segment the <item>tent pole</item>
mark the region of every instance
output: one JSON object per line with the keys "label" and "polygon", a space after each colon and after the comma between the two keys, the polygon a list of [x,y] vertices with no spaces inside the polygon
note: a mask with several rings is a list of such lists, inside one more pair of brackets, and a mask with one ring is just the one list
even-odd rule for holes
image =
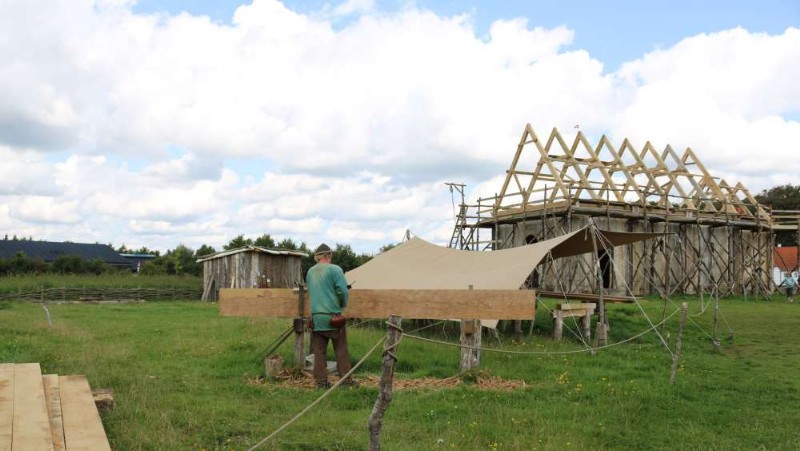
{"label": "tent pole", "polygon": [[592,243],[593,257],[592,255],[596,286],[598,294],[598,310],[597,339],[597,343],[599,347],[607,345],[606,316],[604,301],[603,287],[598,275],[599,266],[598,251],[596,237],[597,229],[592,218],[590,218],[589,223]]}

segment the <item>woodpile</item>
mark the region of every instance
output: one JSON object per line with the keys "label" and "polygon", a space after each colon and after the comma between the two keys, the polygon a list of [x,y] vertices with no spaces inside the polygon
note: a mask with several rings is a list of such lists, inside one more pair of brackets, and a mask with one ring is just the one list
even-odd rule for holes
{"label": "woodpile", "polygon": [[37,450],[111,450],[110,445],[105,433],[87,378],[80,375],[70,376],[42,375],[39,363],[25,363],[21,364],[3,363],[0,367],[0,450],[18,451]]}

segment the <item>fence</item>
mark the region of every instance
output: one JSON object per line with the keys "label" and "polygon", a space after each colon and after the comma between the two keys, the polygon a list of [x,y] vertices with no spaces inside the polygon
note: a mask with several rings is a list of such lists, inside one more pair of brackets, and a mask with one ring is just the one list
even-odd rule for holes
{"label": "fence", "polygon": [[183,287],[163,288],[129,287],[112,288],[104,287],[62,287],[58,288],[41,288],[4,294],[0,294],[0,300],[22,300],[46,302],[73,301],[93,302],[112,301],[185,300],[200,300],[202,293],[202,288],[187,288]]}

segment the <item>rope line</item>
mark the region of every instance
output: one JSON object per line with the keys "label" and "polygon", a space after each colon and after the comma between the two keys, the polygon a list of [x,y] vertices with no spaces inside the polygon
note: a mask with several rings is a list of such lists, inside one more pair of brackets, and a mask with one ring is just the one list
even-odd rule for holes
{"label": "rope line", "polygon": [[[658,291],[660,295],[664,297],[665,301],[668,301],[673,307],[680,308],[670,296],[668,292],[662,292],[657,286],[654,280],[648,277],[645,272],[644,278],[654,286]],[[693,318],[699,315],[687,315],[689,321],[707,337],[713,340],[712,335],[708,333],[705,329],[696,322]],[[632,269],[633,265],[632,262],[628,262]],[[638,301],[634,295],[634,299],[638,305]],[[706,304],[706,306],[710,304],[711,300]],[[665,346],[666,348],[666,344],[664,341]],[[668,351],[670,349],[667,347]]]}
{"label": "rope line", "polygon": [[279,335],[279,337],[275,340],[265,349],[261,352],[256,360],[257,363],[259,363],[266,357],[270,354],[276,351],[285,340],[290,336],[293,331],[293,326],[289,326],[289,328]]}
{"label": "rope line", "polygon": [[385,341],[385,337],[383,337],[365,354],[363,358],[352,367],[350,371],[343,376],[332,386],[319,397],[282,426],[247,450],[249,451],[253,451],[271,439],[290,425],[300,418],[312,408],[329,395],[333,390],[337,388],[359,367],[367,358],[373,352]]}
{"label": "rope line", "polygon": [[[557,268],[553,268],[553,272],[555,273],[556,279],[563,295],[563,298],[568,304],[569,300],[566,295],[566,290],[560,276],[560,272]],[[569,332],[573,335],[579,338],[586,348],[590,350],[591,346],[585,339],[582,332],[580,333],[575,332],[572,328],[565,324]],[[572,323],[575,325],[576,329],[579,327],[577,321],[577,317],[572,317]],[[545,308],[552,316],[552,312],[546,304],[542,304]],[[548,255],[552,261],[554,259],[552,255],[552,250],[548,251]]]}
{"label": "rope line", "polygon": [[389,356],[396,362],[399,360],[394,352],[402,339],[404,335],[403,329],[400,327],[386,320],[385,324],[390,328],[395,330],[399,332],[399,336],[396,342],[392,346],[387,346],[387,343],[384,339],[384,344],[383,353]]}
{"label": "rope line", "polygon": [[630,342],[646,334],[662,323],[667,321],[673,317],[681,309],[676,309],[661,322],[657,324],[652,328],[649,328],[640,333],[621,341],[600,347],[568,351],[517,351],[469,346],[432,339],[409,334],[404,334],[409,338],[425,342],[467,349],[507,354],[524,355],[557,355],[574,354],[609,348]]}
{"label": "rope line", "polygon": [[[661,341],[666,350],[674,357],[674,353],[669,347],[668,343],[657,329],[639,301],[637,297],[633,295],[633,291],[628,284],[624,277],[621,276],[617,267],[612,264],[611,266],[618,279],[621,279],[628,293],[631,293],[631,296],[637,306]],[[612,243],[600,233],[597,233],[596,225],[593,230],[596,237],[600,240],[604,250],[608,253],[608,249],[613,247]],[[669,299],[668,294],[667,295],[667,299]]]}

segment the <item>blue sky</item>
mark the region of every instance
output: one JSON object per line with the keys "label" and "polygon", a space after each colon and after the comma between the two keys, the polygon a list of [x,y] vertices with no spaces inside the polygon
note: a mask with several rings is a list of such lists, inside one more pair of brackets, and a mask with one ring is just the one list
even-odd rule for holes
{"label": "blue sky", "polygon": [[[789,26],[800,24],[800,0],[638,0],[494,1],[490,0],[448,1],[421,1],[411,2],[382,0],[375,3],[380,11],[393,12],[410,4],[443,15],[471,14],[478,33],[484,34],[492,22],[499,19],[527,18],[530,26],[555,27],[563,25],[576,31],[572,48],[586,49],[593,56],[603,61],[607,71],[614,71],[622,64],[654,49],[670,47],[685,37],[701,33],[709,33],[741,26],[751,32],[781,33]],[[236,8],[245,2],[237,0],[138,0],[133,10],[145,13],[158,12],[177,14],[184,11],[196,15],[206,15],[221,23],[229,23]],[[297,12],[312,14],[322,9],[331,2],[286,0],[285,4]]]}

